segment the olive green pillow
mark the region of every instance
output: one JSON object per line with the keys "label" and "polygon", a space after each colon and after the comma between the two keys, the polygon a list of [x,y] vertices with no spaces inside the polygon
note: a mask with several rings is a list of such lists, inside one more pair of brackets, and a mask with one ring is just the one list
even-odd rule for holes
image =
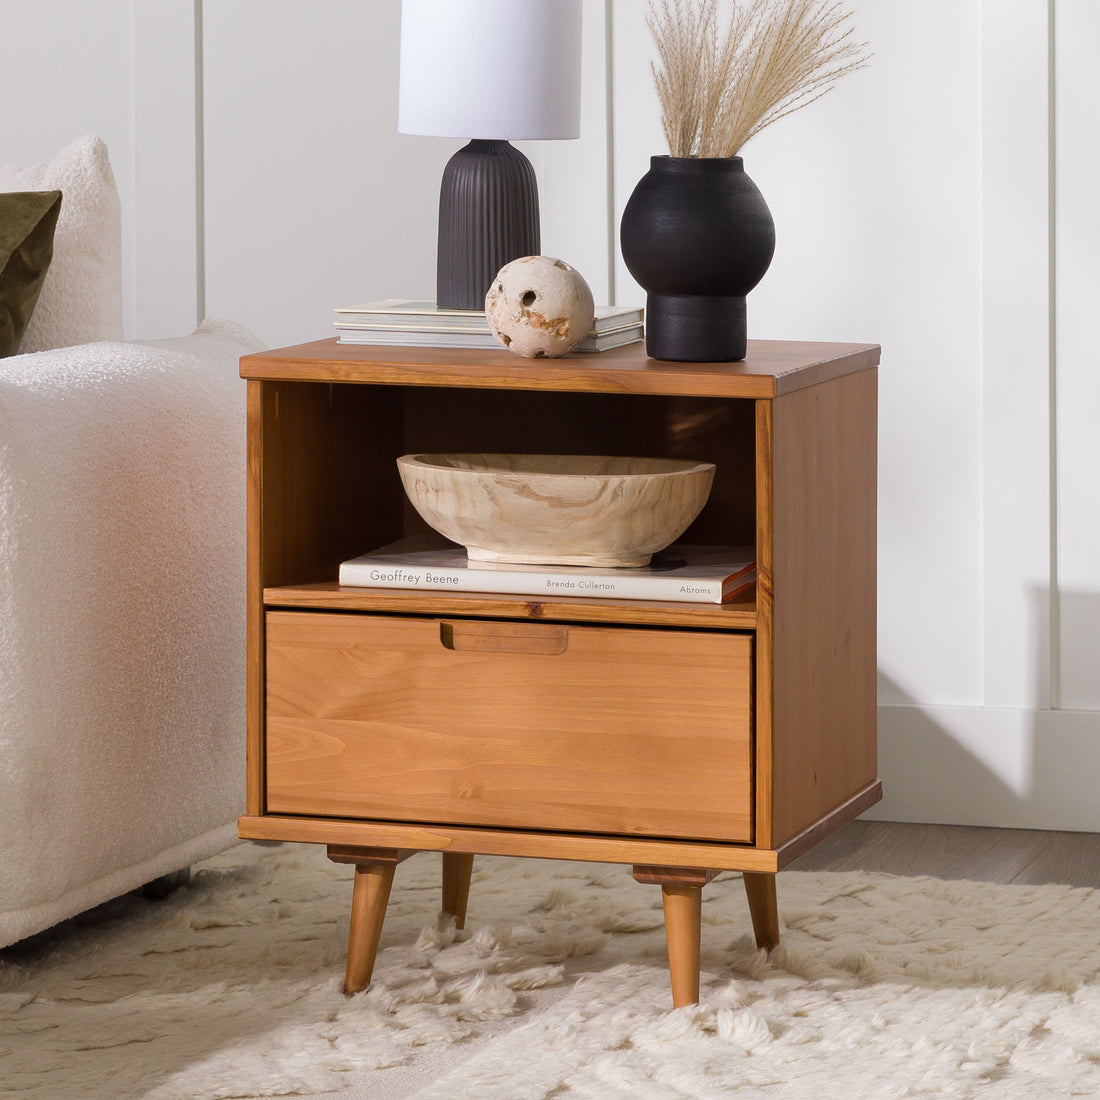
{"label": "olive green pillow", "polygon": [[56,191],[0,193],[0,357],[13,355],[17,352],[25,330],[36,304],[52,258],[54,235],[61,204],[62,192]]}

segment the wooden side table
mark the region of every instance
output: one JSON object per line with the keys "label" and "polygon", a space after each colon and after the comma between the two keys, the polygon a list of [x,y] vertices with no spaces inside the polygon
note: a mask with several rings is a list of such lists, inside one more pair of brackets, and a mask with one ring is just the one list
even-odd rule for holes
{"label": "wooden side table", "polygon": [[[443,853],[444,909],[463,919],[475,853],[617,862],[632,865],[635,879],[663,887],[674,1005],[698,1000],[701,888],[719,869],[742,871],[757,942],[770,949],[780,938],[774,876],[782,867],[882,797],[876,770],[876,414],[878,349],[875,345],[753,342],[742,364],[687,364],[648,360],[640,344],[597,355],[530,361],[500,352],[348,346],[329,340],[242,358],[248,395],[248,812],[238,823],[241,837],[326,844],[330,858],[356,865],[346,990],[368,985],[396,865],[411,851]],[[339,587],[339,562],[426,528],[404,499],[394,460],[403,453],[448,451],[640,455],[701,459],[718,465],[712,497],[682,541],[757,547],[756,588],[723,605],[567,597],[544,598]]]}

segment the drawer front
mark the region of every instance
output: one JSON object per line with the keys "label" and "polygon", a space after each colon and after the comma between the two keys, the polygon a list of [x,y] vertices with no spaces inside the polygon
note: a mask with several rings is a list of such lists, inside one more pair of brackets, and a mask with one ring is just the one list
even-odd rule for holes
{"label": "drawer front", "polygon": [[752,842],[752,635],[301,612],[273,611],[266,615],[266,806],[268,812],[576,832],[701,838]]}

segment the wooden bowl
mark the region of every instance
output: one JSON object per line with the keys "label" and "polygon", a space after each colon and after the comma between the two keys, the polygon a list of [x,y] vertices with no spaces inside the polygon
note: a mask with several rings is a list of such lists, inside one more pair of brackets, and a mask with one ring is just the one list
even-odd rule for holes
{"label": "wooden bowl", "polygon": [[469,560],[481,562],[635,567],[648,564],[651,555],[676,540],[702,510],[711,488],[716,467],[710,463],[658,458],[489,454],[423,454],[402,456],[396,460],[407,497],[426,522],[445,537],[465,547]]}

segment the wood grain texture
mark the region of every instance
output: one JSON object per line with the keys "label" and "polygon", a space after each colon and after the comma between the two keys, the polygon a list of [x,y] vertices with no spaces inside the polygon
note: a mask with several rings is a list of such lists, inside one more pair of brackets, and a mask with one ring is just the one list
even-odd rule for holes
{"label": "wood grain texture", "polygon": [[388,457],[394,446],[394,425],[400,421],[400,394],[370,395],[366,390],[345,389],[338,394],[331,385],[248,382],[247,598],[247,805],[250,813],[262,812],[265,806],[265,736],[263,706],[266,679],[263,598],[264,587],[289,581],[313,581],[334,576],[339,563],[365,545],[387,540],[400,532],[403,496],[398,485],[382,473],[379,452]]}
{"label": "wood grain texture", "polygon": [[1100,835],[1079,833],[1039,833],[1034,855],[1012,879],[1014,883],[1029,884],[1064,883],[1100,888]]}
{"label": "wood grain texture", "polygon": [[376,848],[359,848],[343,845],[328,845],[327,858],[335,862],[355,865],[355,870],[344,987],[344,992],[351,995],[368,987],[372,976],[386,910],[397,865],[413,855],[414,851]]}
{"label": "wood grain texture", "polygon": [[517,829],[484,829],[463,826],[331,818],[314,818],[272,814],[240,817],[237,831],[242,838],[462,853],[603,862],[666,867],[670,866],[739,871],[776,872],[791,865],[804,866],[797,861],[880,799],[882,787],[877,782],[776,851],[740,844],[718,844],[699,841],[534,832]]}
{"label": "wood grain texture", "polygon": [[780,929],[775,875],[744,872],[743,880],[757,947],[770,952],[780,943]]}
{"label": "wood grain texture", "polygon": [[438,615],[567,622],[584,622],[641,626],[685,627],[718,630],[753,631],[757,622],[754,586],[725,604],[689,604],[665,601],[613,600],[588,598],[503,596],[487,594],[432,592],[342,587],[334,582],[267,588],[262,596],[267,607]]}
{"label": "wood grain texture", "polygon": [[350,996],[370,986],[385,915],[395,873],[396,862],[380,863],[356,864],[349,929],[349,939],[346,964],[344,992]]}
{"label": "wood grain texture", "polygon": [[778,868],[785,868],[800,856],[880,801],[882,797],[882,783],[877,778],[838,806],[827,812],[779,846],[776,851]]}
{"label": "wood grain texture", "polygon": [[347,845],[328,845],[326,854],[328,859],[334,862],[345,864],[362,865],[370,864],[395,866],[417,853],[411,849],[391,849],[376,847],[359,847]]}
{"label": "wood grain texture", "polygon": [[774,695],[773,626],[774,581],[772,401],[758,400],[754,409],[755,467],[755,518],[756,580],[754,591],[756,606],[755,663],[755,719],[754,756],[756,843],[762,847],[771,847],[773,832],[774,788],[774,748],[773,729]]}
{"label": "wood grain texture", "polygon": [[488,448],[504,452],[525,448],[546,453],[636,455],[713,462],[717,468],[707,504],[680,541],[702,545],[747,546],[755,535],[752,403],[706,399],[582,393],[569,394],[316,384],[264,383],[265,404],[259,430],[268,436],[257,444],[266,512],[263,521],[262,574],[266,587],[297,587],[314,582],[335,582],[340,561],[407,536],[424,536],[431,531],[405,498],[396,469],[396,459],[404,453]]}
{"label": "wood grain texture", "polygon": [[264,769],[264,697],[265,693],[264,582],[262,573],[263,475],[263,383],[250,381],[247,390],[246,578],[246,805],[248,814],[258,814],[264,811],[265,774]]}
{"label": "wood grain texture", "polygon": [[647,865],[633,865],[632,876],[637,882],[646,884],[690,886],[704,886],[721,872],[711,869],[684,867],[666,867]]}
{"label": "wood grain texture", "polygon": [[[838,720],[827,717],[825,734],[810,720],[821,708],[791,702],[798,690],[819,699],[821,671],[790,638],[803,623],[819,623],[810,648],[834,642],[813,597],[788,579],[817,538],[836,539],[837,525],[815,501],[840,463],[868,454],[866,422],[874,416],[873,366],[879,350],[871,345],[754,344],[747,364],[668,364],[644,359],[639,347],[596,359],[520,365],[509,355],[352,348],[326,341],[242,360],[242,375],[269,380],[250,384],[250,664],[264,665],[263,606],[425,616],[432,620],[558,623],[573,633],[576,625],[688,627],[727,635],[757,630],[755,767],[760,780],[745,819],[756,819],[756,847],[708,842],[705,831],[687,829],[682,847],[653,836],[599,835],[596,829],[625,829],[623,822],[590,822],[558,838],[541,834],[521,821],[490,828],[423,815],[397,822],[329,806],[324,822],[289,817],[251,796],[241,835],[374,845],[618,860],[622,862],[775,871],[878,798],[877,783],[865,782],[846,749],[830,754]],[[400,490],[393,465],[398,454],[420,451],[517,451],[529,440],[547,453],[646,454],[717,462],[718,470],[710,501],[688,534],[700,542],[743,544],[755,538],[763,568],[759,587],[731,605],[687,605],[653,602],[487,597],[479,595],[343,589],[334,583],[338,560],[424,529]],[[263,791],[263,675],[251,674],[250,693],[250,790]],[[817,779],[792,780],[802,750],[817,767]],[[873,508],[846,527],[858,541],[873,524]],[[473,651],[463,656],[496,661],[498,654]],[[491,645],[496,626],[473,645]],[[850,688],[825,689],[834,701]],[[539,658],[519,651],[509,659]]]}
{"label": "wood grain texture", "polygon": [[557,359],[523,360],[502,350],[371,347],[341,344],[334,338],[243,357],[241,364],[241,377],[271,380],[297,380],[552,391],[576,391],[746,398],[773,397],[878,364],[878,345],[811,342],[750,341],[745,361],[733,363],[669,363],[647,358],[642,343],[594,355],[575,354]]}
{"label": "wood grain texture", "polygon": [[410,848],[417,850],[630,864],[672,865],[677,864],[728,870],[778,871],[782,854],[745,845],[572,833],[551,833],[514,829],[502,829],[340,818],[318,818],[270,813],[258,816],[245,815],[238,819],[238,836],[256,840]]}
{"label": "wood grain texture", "polygon": [[402,391],[302,383],[276,383],[263,385],[259,446],[261,458],[259,558],[263,586],[334,580],[340,562],[371,547],[401,536],[405,499],[393,466],[393,454],[401,444]]}
{"label": "wood grain texture", "polygon": [[[440,851],[444,858],[444,909],[463,915],[474,853],[633,863],[636,877],[663,885],[675,1004],[697,1000],[700,890],[715,870],[743,870],[758,942],[770,947],[779,937],[774,875],[880,798],[874,756],[875,345],[752,342],[744,364],[672,364],[648,360],[640,345],[595,356],[522,362],[506,353],[348,347],[331,340],[244,358],[240,373],[249,380],[248,814],[238,822],[241,837],[328,844],[332,858],[357,864],[346,987],[369,983],[394,867],[408,850]],[[717,464],[711,495],[683,542],[757,546],[759,584],[729,606],[341,589],[335,582],[340,561],[427,529],[399,487],[396,457],[419,452],[591,454],[677,458]]]}
{"label": "wood grain texture", "polygon": [[460,930],[464,928],[468,904],[474,858],[472,854],[445,852],[442,857],[442,914],[455,917],[456,928]]}
{"label": "wood grain texture", "polygon": [[440,642],[444,647],[458,652],[473,653],[521,653],[554,656],[565,653],[569,646],[569,628],[563,625],[452,620],[439,622]]}
{"label": "wood grain texture", "polygon": [[701,886],[664,884],[662,891],[673,1007],[678,1008],[698,1002],[700,982],[701,912]]}
{"label": "wood grain texture", "polygon": [[[704,509],[680,541],[702,545],[750,546],[754,530],[752,401],[648,394],[460,389],[407,386],[404,391],[406,453],[480,451],[557,454],[663,457],[716,464],[715,479]],[[406,527],[411,535],[423,521],[413,514],[407,517]]]}
{"label": "wood grain texture", "polygon": [[465,547],[470,561],[553,566],[637,567],[649,564],[652,554],[667,547],[686,530],[705,504],[714,478],[714,464],[663,457],[510,453],[496,454],[446,452],[402,455],[397,461],[407,497],[430,526],[453,542]]}
{"label": "wood grain texture", "polygon": [[[443,645],[437,620],[273,611],[267,620],[267,806],[270,811],[474,825],[746,841],[751,839],[751,638],[744,635],[572,627],[564,652],[466,652]],[[541,645],[548,625],[513,624],[512,631],[532,630]]]}
{"label": "wood grain texture", "polygon": [[[876,775],[876,614],[877,376],[868,370],[793,393],[770,402],[770,482],[764,511],[770,512],[771,547],[758,545],[758,621],[760,665],[769,671],[771,697],[762,702],[771,719],[759,721],[758,764],[762,784],[771,778],[771,832],[760,831],[760,843],[775,849],[872,782]],[[758,697],[768,685],[758,680]]]}

